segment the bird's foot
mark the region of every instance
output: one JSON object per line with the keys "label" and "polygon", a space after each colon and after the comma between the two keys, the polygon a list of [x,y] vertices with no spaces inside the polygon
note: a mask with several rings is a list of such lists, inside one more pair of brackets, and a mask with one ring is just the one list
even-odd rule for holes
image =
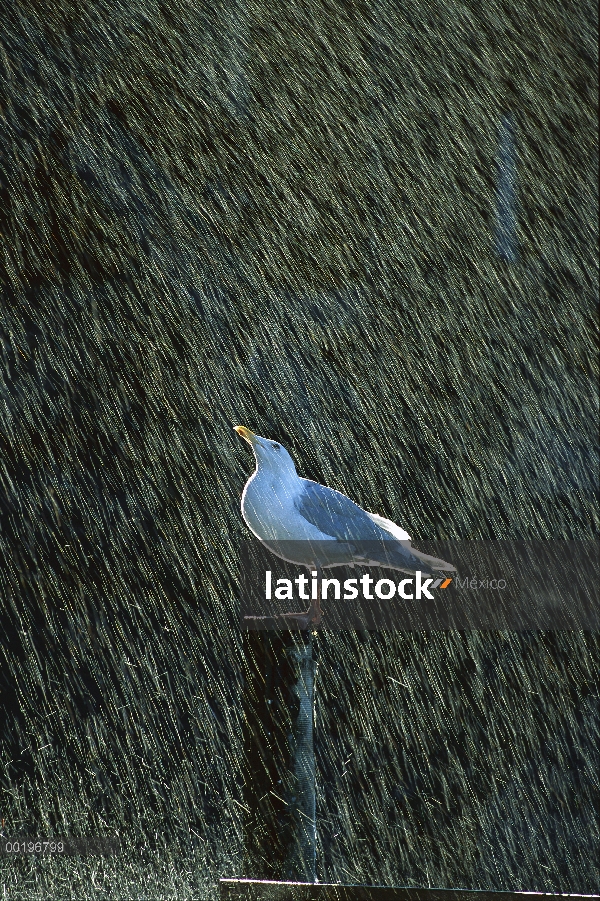
{"label": "bird's foot", "polygon": [[311,622],[311,610],[305,612],[289,613],[281,614],[277,615],[276,619],[281,620],[292,625],[297,623],[298,627],[305,630]]}
{"label": "bird's foot", "polygon": [[243,620],[246,628],[276,628],[279,626],[286,626],[303,630],[319,625],[322,620],[322,615],[320,603],[316,601],[306,612],[300,612],[280,613],[269,616],[245,616]]}
{"label": "bird's foot", "polygon": [[281,614],[276,618],[298,623],[304,630],[305,629],[312,625],[317,625],[321,623],[322,617],[320,606],[311,606],[308,611],[301,613],[293,613]]}

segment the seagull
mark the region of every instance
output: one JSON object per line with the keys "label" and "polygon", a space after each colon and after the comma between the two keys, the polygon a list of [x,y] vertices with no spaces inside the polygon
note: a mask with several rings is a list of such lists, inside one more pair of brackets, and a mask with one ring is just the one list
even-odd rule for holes
{"label": "seagull", "polygon": [[[257,467],[244,486],[241,501],[242,516],[250,531],[267,547],[282,559],[306,566],[317,574],[317,585],[322,586],[322,569],[335,566],[360,564],[381,566],[412,574],[419,570],[432,575],[436,571],[456,571],[453,565],[425,554],[412,547],[410,535],[400,526],[378,515],[364,510],[341,492],[298,476],[293,459],[281,443],[257,435],[244,426],[235,426],[235,431],[252,446]],[[281,618],[295,622],[303,629],[322,620],[319,596],[305,612],[283,614]]]}

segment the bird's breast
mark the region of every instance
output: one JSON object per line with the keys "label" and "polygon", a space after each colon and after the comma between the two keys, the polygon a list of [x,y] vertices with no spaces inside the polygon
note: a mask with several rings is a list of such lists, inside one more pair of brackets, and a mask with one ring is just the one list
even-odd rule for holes
{"label": "bird's breast", "polygon": [[311,524],[298,513],[295,502],[297,491],[293,485],[279,483],[274,479],[257,475],[247,483],[242,498],[242,514],[251,531],[261,540],[288,541],[317,540],[325,537]]}

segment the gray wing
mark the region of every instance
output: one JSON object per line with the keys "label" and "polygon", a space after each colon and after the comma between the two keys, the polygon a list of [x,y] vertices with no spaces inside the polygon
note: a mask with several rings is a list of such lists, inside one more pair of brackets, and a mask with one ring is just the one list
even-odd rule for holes
{"label": "gray wing", "polygon": [[[302,491],[295,501],[295,505],[299,514],[323,533],[333,537],[340,541],[359,542],[366,542],[365,546],[358,545],[356,559],[365,555],[375,559],[381,559],[382,565],[394,563],[410,566],[412,570],[422,567],[428,569],[412,554],[411,549],[375,523],[366,512],[346,496],[339,492],[310,480],[302,479]],[[385,548],[383,558],[379,549]]]}
{"label": "gray wing", "polygon": [[302,492],[295,502],[299,514],[322,532],[339,540],[378,541],[389,539],[390,535],[372,521],[366,512],[346,496],[337,491],[310,480],[302,479]]}

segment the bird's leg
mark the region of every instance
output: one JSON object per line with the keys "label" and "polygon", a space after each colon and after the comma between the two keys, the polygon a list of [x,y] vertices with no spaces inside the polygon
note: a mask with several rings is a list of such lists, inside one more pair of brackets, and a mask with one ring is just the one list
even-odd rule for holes
{"label": "bird's leg", "polygon": [[311,602],[308,610],[305,612],[278,614],[277,619],[293,622],[297,622],[300,628],[306,629],[311,624],[318,625],[322,619],[321,607],[322,579],[322,570],[319,565],[313,564],[309,569],[310,574],[315,568],[317,576],[317,598],[312,600],[312,590],[311,593]]}
{"label": "bird's leg", "polygon": [[297,623],[298,627],[302,629],[306,629],[311,621],[311,607],[309,610],[304,612],[291,612],[277,615],[277,619],[292,623]]}
{"label": "bird's leg", "polygon": [[310,618],[308,621],[315,625],[320,623],[322,619],[321,605],[322,587],[322,569],[318,564],[314,564],[317,576],[317,598],[311,601],[310,609],[306,612]]}

